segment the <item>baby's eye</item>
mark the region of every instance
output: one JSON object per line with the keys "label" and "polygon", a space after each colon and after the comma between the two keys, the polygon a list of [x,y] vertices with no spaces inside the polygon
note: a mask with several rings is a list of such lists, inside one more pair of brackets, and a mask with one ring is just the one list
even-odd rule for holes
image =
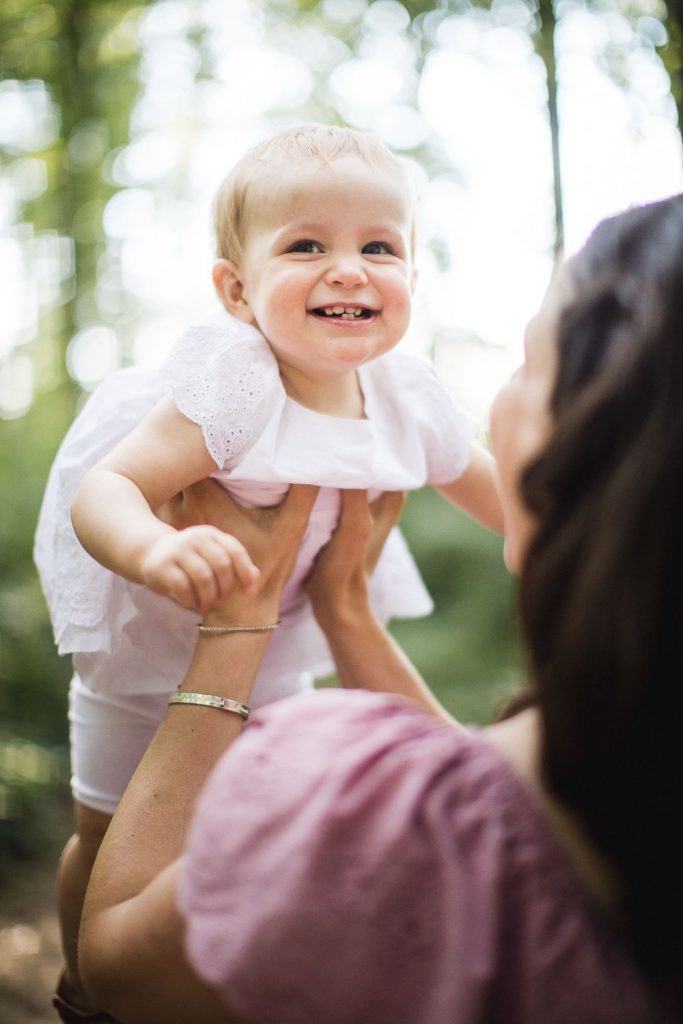
{"label": "baby's eye", "polygon": [[363,254],[374,255],[395,255],[393,248],[388,243],[379,241],[373,241],[365,245],[362,250]]}
{"label": "baby's eye", "polygon": [[312,253],[322,253],[323,251],[322,246],[316,241],[308,239],[303,239],[296,242],[288,248],[287,252]]}

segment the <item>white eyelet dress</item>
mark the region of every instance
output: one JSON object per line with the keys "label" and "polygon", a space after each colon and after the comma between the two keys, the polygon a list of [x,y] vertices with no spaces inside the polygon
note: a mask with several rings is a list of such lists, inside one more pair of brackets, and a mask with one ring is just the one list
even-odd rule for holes
{"label": "white eyelet dress", "polygon": [[[359,369],[366,416],[362,421],[323,415],[299,405],[285,394],[274,356],[261,333],[220,310],[192,326],[176,342],[160,371],[132,367],[109,377],[90,398],[63,440],[50,474],[40,514],[34,552],[60,653],[72,653],[76,674],[93,692],[113,694],[167,694],[176,689],[187,669],[197,634],[198,614],[106,570],[87,555],[75,537],[70,520],[70,504],[82,475],[133,428],[170,387],[180,411],[201,427],[206,446],[216,464],[215,478],[241,503],[260,506],[278,504],[292,482],[311,483],[321,487],[293,574],[282,597],[282,624],[272,638],[254,686],[252,706],[256,707],[310,688],[313,678],[329,674],[334,668],[326,642],[313,617],[301,583],[337,523],[341,488],[366,488],[372,497],[383,490],[411,490],[456,479],[466,468],[475,425],[454,405],[426,361],[395,349]],[[432,604],[398,528],[388,539],[374,575],[371,592],[374,608],[381,619],[425,616]]]}

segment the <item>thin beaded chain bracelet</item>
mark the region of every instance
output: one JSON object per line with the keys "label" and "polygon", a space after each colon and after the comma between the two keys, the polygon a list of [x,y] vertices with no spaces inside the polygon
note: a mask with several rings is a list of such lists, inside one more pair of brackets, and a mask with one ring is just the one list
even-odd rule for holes
{"label": "thin beaded chain bracelet", "polygon": [[228,634],[240,632],[263,632],[275,630],[280,624],[281,620],[271,624],[255,625],[229,626],[206,626],[200,623],[198,625],[199,633],[203,635],[215,635]]}

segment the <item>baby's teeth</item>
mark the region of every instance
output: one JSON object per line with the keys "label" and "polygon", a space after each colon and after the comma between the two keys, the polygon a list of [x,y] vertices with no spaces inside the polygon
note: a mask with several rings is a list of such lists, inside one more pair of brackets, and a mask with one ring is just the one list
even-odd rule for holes
{"label": "baby's teeth", "polygon": [[329,317],[334,316],[342,317],[347,319],[360,318],[363,314],[363,310],[355,307],[352,308],[339,306],[327,307],[323,309],[324,314]]}

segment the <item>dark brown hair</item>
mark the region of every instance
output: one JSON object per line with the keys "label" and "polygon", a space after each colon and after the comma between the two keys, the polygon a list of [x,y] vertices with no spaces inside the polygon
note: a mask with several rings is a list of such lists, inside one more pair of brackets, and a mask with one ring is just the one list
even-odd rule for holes
{"label": "dark brown hair", "polygon": [[679,832],[683,754],[683,197],[679,196],[604,220],[568,268],[576,292],[561,316],[558,330],[559,366],[552,401],[554,427],[550,441],[523,477],[523,496],[539,525],[524,564],[520,586],[521,621],[530,653],[532,680],[544,723],[543,770],[547,786],[579,815],[595,842],[613,863],[623,884],[623,913],[635,956],[646,974],[680,992],[683,952],[683,832]]}

